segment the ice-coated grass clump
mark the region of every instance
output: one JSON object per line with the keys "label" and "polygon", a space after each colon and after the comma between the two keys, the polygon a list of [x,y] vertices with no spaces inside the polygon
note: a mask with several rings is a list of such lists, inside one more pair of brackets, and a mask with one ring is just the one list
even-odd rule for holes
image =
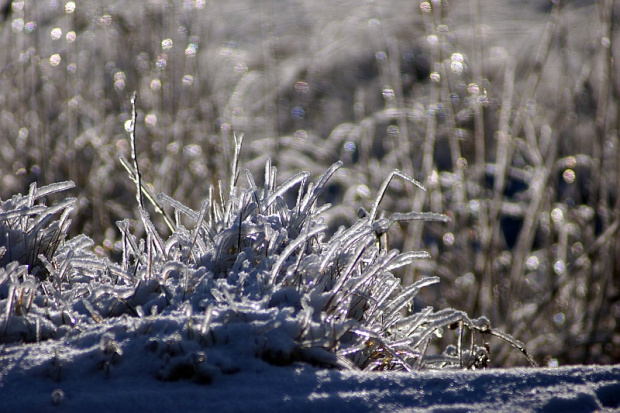
{"label": "ice-coated grass clump", "polygon": [[[154,371],[162,379],[192,378],[209,381],[217,373],[239,371],[250,358],[283,365],[301,361],[323,366],[372,370],[408,370],[433,367],[485,367],[490,354],[476,336],[488,333],[498,335],[524,351],[520,343],[491,328],[485,317],[473,321],[464,313],[453,309],[413,311],[413,301],[421,288],[439,282],[437,277],[425,277],[406,287],[391,272],[429,255],[424,251],[402,252],[387,249],[380,239],[394,222],[417,220],[447,221],[446,215],[414,212],[377,219],[377,208],[390,181],[396,176],[419,186],[416,181],[397,170],[387,177],[369,214],[362,210],[358,222],[327,237],[323,214],[330,206],[318,203],[328,181],[341,165],[337,162],[313,183],[308,172],[299,173],[277,186],[277,169],[267,160],[263,188],[259,188],[251,174],[245,170],[245,188],[239,184],[238,156],[242,139],[238,139],[229,187],[212,188],[199,211],[194,211],[165,195],[150,199],[162,210],[172,206],[176,220],[166,218],[174,232],[164,241],[143,208],[139,208],[146,236],[139,240],[131,233],[129,221],[118,222],[124,244],[121,263],[94,256],[90,240],[85,235],[64,242],[72,200],[51,208],[34,204],[35,194],[70,189],[69,182],[34,190],[26,197],[17,196],[2,204],[4,266],[0,271],[0,340],[5,343],[36,342],[49,339],[88,349],[97,365],[109,373],[110,365],[121,364],[128,353],[148,350],[144,368]],[[446,328],[457,330],[455,344],[433,354],[428,351],[431,340]],[[60,220],[51,222],[54,214],[62,212]],[[190,229],[180,222],[194,222]]]}

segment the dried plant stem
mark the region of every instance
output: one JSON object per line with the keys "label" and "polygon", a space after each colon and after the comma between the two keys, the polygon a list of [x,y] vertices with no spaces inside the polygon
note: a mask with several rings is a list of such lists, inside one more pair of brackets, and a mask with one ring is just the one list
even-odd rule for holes
{"label": "dried plant stem", "polygon": [[[480,0],[470,0],[470,12],[473,32],[472,41],[472,47],[474,51],[474,63],[473,67],[474,79],[481,88],[484,70],[483,45],[483,40],[481,32],[481,24],[480,19],[481,13]],[[482,183],[484,179],[484,166],[486,162],[485,155],[485,131],[483,115],[483,107],[477,99],[474,107],[475,161],[476,168],[474,169],[475,179]]]}
{"label": "dried plant stem", "polygon": [[137,112],[136,106],[137,92],[134,91],[131,96],[130,100],[132,108],[131,126],[130,135],[130,141],[132,150],[131,154],[134,165],[135,170],[136,190],[137,190],[136,197],[139,207],[143,209],[144,207],[142,191],[142,180],[141,171],[140,171],[137,157],[136,136]]}

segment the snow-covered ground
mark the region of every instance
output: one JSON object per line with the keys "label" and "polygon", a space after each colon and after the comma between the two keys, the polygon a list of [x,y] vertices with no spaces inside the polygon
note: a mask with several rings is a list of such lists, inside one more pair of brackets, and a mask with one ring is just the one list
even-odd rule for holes
{"label": "snow-covered ground", "polygon": [[393,412],[416,411],[450,412],[479,411],[511,412],[520,411],[568,412],[612,411],[620,408],[620,366],[572,366],[556,368],[520,368],[471,371],[427,371],[410,373],[388,372],[369,373],[321,369],[302,364],[281,367],[271,366],[259,360],[248,360],[240,372],[217,375],[211,383],[200,383],[190,380],[160,381],[145,367],[145,357],[127,355],[104,366],[93,349],[73,350],[59,349],[51,343],[3,347],[0,359],[0,411],[5,412],[146,412],[193,411],[216,412],[361,412],[372,411]]}
{"label": "snow-covered ground", "polygon": [[[46,279],[40,281],[27,271],[37,263],[28,261],[28,249],[17,255],[20,242],[9,243],[11,256],[25,260],[8,262],[0,270],[0,412],[145,412],[196,411],[219,412],[286,412],[513,411],[583,412],[620,409],[620,366],[465,370],[432,370],[438,366],[485,366],[493,354],[487,346],[473,345],[493,333],[520,348],[523,344],[492,328],[486,318],[470,319],[466,314],[450,308],[434,312],[430,306],[406,317],[400,310],[415,299],[418,290],[439,280],[427,276],[404,288],[389,271],[426,254],[377,250],[376,233],[399,219],[423,216],[433,219],[442,215],[395,214],[390,218],[374,219],[380,195],[371,214],[349,229],[341,229],[327,242],[312,238],[324,230],[315,201],[338,164],[334,165],[291,209],[282,200],[276,214],[264,215],[280,195],[293,186],[290,180],[279,189],[270,181],[261,192],[253,185],[237,198],[233,187],[225,216],[209,241],[180,227],[163,247],[134,248],[125,255],[136,254],[132,265],[98,261],[89,249],[92,244],[83,236],[66,241],[55,254]],[[31,196],[12,198],[3,217],[14,219],[4,228],[24,228],[20,239],[37,241],[55,239],[31,231],[43,218],[31,224],[25,216],[58,212],[32,203],[36,196],[72,186],[66,183],[31,190]],[[461,340],[442,351],[428,343],[441,332],[461,334]],[[302,361],[347,369],[320,369]],[[39,231],[52,234],[58,225]],[[153,228],[149,240],[160,238]],[[303,244],[302,255],[292,253]],[[139,244],[127,235],[128,245]],[[153,227],[145,215],[144,227]],[[371,370],[392,368],[388,373]]]}

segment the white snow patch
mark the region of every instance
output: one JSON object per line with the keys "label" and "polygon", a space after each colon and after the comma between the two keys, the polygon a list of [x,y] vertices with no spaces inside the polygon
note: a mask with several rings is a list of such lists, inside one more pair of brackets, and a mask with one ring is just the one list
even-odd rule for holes
{"label": "white snow patch", "polygon": [[[277,411],[322,412],[331,411],[359,413],[369,411],[403,412],[412,411],[454,412],[467,411],[493,412],[536,411],[553,412],[557,411],[588,412],[620,408],[620,366],[574,366],[558,368],[529,368],[491,369],[479,371],[423,371],[411,373],[397,372],[363,372],[320,369],[301,364],[284,367],[271,366],[257,359],[248,359],[243,370],[237,373],[221,374],[210,384],[185,380],[161,382],[143,368],[149,356],[149,351],[142,351],[143,356],[121,357],[114,363],[114,355],[102,355],[99,343],[88,343],[85,339],[83,349],[61,349],[52,344],[4,346],[0,359],[0,404],[2,411],[112,411],[117,412],[154,411],[270,412]],[[72,360],[68,368],[63,368],[63,360]],[[107,370],[101,366],[110,361]]]}

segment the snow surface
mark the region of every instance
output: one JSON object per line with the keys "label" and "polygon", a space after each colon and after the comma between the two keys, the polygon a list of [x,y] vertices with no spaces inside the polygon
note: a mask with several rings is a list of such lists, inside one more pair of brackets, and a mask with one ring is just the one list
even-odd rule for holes
{"label": "snow surface", "polygon": [[209,383],[200,383],[194,380],[160,381],[145,365],[149,351],[120,353],[116,361],[111,356],[103,363],[99,343],[89,343],[85,338],[79,346],[61,348],[52,340],[48,343],[13,345],[0,348],[0,412],[140,412],[196,411],[219,412],[271,412],[275,411],[308,412],[359,412],[374,411],[397,412],[417,411],[450,412],[481,411],[509,412],[522,411],[569,412],[613,411],[620,408],[620,366],[572,366],[556,368],[519,368],[470,371],[453,370],[413,372],[363,372],[322,369],[299,363],[282,367],[274,366],[257,359],[248,358],[240,372],[220,373]]}

